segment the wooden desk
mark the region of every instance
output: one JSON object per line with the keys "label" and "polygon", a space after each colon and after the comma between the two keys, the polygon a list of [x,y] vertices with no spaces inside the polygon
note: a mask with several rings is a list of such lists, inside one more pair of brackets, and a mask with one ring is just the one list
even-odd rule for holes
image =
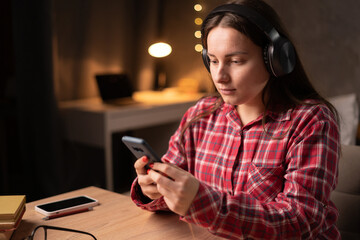
{"label": "wooden desk", "polygon": [[65,128],[65,136],[68,140],[98,147],[104,148],[105,163],[106,188],[114,191],[113,180],[112,137],[113,133],[127,130],[131,130],[168,123],[179,121],[187,109],[193,105],[203,95],[199,94],[184,94],[173,91],[153,92],[155,91],[144,91],[142,92],[136,92],[133,97],[139,104],[119,106],[106,104],[102,103],[101,98],[93,98],[81,100],[61,102],[59,107]]}
{"label": "wooden desk", "polygon": [[[49,225],[75,229],[89,232],[96,236],[98,240],[114,239],[118,240],[125,239],[129,239],[133,240],[140,239],[148,240],[167,239],[171,240],[182,239],[219,239],[204,229],[200,227],[180,221],[177,215],[170,213],[154,213],[142,210],[135,206],[130,197],[95,187],[86,188],[29,203],[26,204],[27,209],[20,225],[13,235],[13,240],[19,240],[31,234],[32,230],[39,225]],[[35,205],[49,201],[75,196],[81,194],[90,196],[99,200],[100,204],[91,211],[80,213],[46,221],[41,219],[44,217],[33,209]]]}

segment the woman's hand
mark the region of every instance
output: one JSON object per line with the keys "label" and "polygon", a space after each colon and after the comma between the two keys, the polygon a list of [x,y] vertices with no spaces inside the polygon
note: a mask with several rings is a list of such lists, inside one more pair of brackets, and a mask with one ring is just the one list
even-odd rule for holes
{"label": "woman's hand", "polygon": [[137,175],[138,178],[138,182],[144,195],[153,200],[156,199],[160,198],[162,196],[157,189],[156,183],[155,183],[151,177],[147,175],[147,171],[145,167],[148,162],[148,158],[145,156],[141,158],[140,158],[136,161],[134,165]]}
{"label": "woman's hand", "polygon": [[195,197],[198,191],[199,186],[199,182],[193,175],[186,171],[174,165],[166,163],[155,163],[151,164],[152,170],[149,171],[148,176],[152,179],[152,183],[156,183],[158,193],[162,195],[169,209],[178,214],[184,216],[187,212]]}

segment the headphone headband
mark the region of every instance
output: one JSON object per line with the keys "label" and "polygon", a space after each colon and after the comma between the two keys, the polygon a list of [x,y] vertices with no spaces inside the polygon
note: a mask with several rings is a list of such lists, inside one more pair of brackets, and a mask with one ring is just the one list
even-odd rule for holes
{"label": "headphone headband", "polygon": [[272,41],[273,41],[280,37],[280,35],[273,25],[269,22],[261,15],[259,14],[254,10],[246,6],[237,4],[225,4],[227,5],[222,5],[217,7],[208,15],[204,21],[204,23],[209,19],[214,16],[220,13],[225,13],[227,12],[235,14],[239,16],[243,16],[244,17],[254,24],[265,33],[266,36]]}
{"label": "headphone headband", "polygon": [[[295,50],[291,42],[286,38],[281,36],[274,26],[267,20],[255,10],[249,7],[243,5],[237,4],[226,4],[217,7],[206,17],[203,23],[201,30],[202,34],[204,34],[204,28],[208,20],[214,16],[223,13],[229,12],[243,17],[247,19],[254,24],[266,35],[269,40],[269,44],[263,48],[264,54],[264,58],[265,64],[268,70],[273,76],[278,77],[291,73],[293,71],[295,64]],[[207,50],[203,49],[202,55],[204,63],[208,71],[210,71],[210,67],[209,60],[207,56]]]}

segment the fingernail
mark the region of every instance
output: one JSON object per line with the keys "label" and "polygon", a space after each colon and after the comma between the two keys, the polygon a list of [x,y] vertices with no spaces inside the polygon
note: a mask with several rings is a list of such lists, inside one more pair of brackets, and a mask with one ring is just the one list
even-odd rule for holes
{"label": "fingernail", "polygon": [[151,168],[153,168],[154,164],[155,163],[150,163],[149,166]]}
{"label": "fingernail", "polygon": [[148,169],[147,172],[148,175],[151,169]]}
{"label": "fingernail", "polygon": [[148,162],[148,160],[146,156],[143,156],[142,159],[143,162]]}

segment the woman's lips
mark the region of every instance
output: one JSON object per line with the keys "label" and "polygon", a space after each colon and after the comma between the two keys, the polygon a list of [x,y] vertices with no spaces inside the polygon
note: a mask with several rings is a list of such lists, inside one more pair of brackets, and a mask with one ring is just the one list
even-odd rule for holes
{"label": "woman's lips", "polygon": [[219,91],[222,95],[230,95],[234,94],[236,89],[230,88],[220,88]]}

